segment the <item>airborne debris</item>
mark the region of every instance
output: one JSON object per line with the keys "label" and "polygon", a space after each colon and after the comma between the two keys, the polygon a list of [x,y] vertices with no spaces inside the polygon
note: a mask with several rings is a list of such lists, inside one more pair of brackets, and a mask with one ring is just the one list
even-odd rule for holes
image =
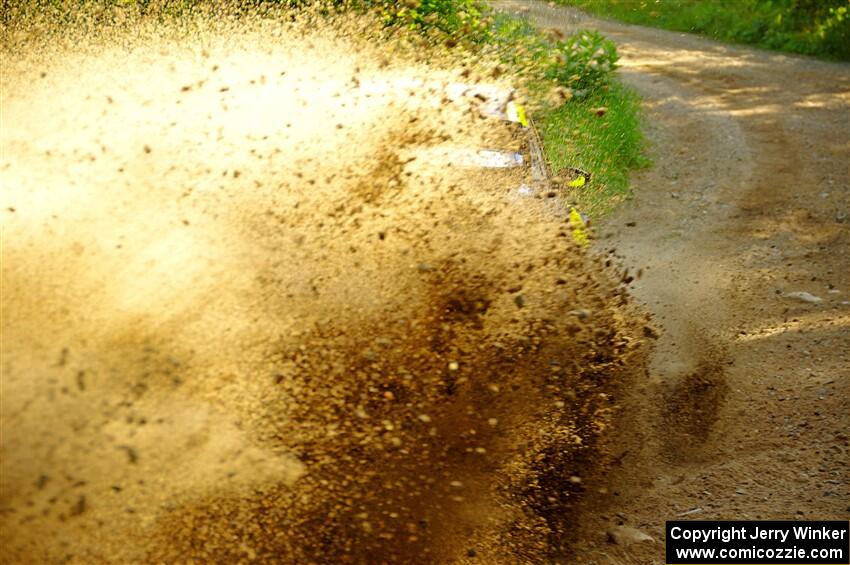
{"label": "airborne debris", "polygon": [[[621,305],[621,289],[570,232],[529,171],[529,116],[508,87],[456,83],[457,71],[418,64],[410,51],[376,53],[371,42],[343,39],[338,31],[247,17],[203,22],[197,38],[175,39],[170,33],[116,34],[76,46],[86,57],[64,52],[63,41],[50,47],[50,81],[17,81],[42,63],[14,54],[10,96],[2,99],[11,166],[7,207],[38,212],[15,215],[3,240],[3,306],[16,328],[7,398],[25,433],[8,443],[16,511],[29,499],[48,495],[60,477],[86,474],[86,499],[60,498],[100,527],[71,533],[47,514],[3,530],[1,543],[29,563],[36,552],[58,562],[73,552],[88,562],[143,562],[273,560],[289,563],[403,561],[413,554],[435,563],[463,560],[465,552],[485,563],[542,557],[569,536],[570,507],[534,499],[557,494],[570,476],[587,476],[573,455],[592,460],[613,417],[606,397],[628,381],[642,330]],[[581,325],[565,314],[578,305],[593,307],[593,317]],[[113,92],[120,104],[106,108],[92,92]],[[55,344],[66,344],[73,353],[57,368]],[[45,468],[56,479],[39,487],[32,470]],[[30,153],[48,136],[52,153]],[[25,410],[34,392],[45,401]],[[555,373],[548,362],[553,357],[564,361]],[[471,62],[469,76],[485,74]],[[497,515],[469,510],[499,508]]]}

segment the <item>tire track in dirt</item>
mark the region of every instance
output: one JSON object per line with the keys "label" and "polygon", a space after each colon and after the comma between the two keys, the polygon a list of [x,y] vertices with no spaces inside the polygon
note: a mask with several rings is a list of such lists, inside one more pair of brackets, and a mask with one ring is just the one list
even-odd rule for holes
{"label": "tire track in dirt", "polygon": [[[846,519],[850,511],[847,429],[850,425],[850,362],[846,347],[850,321],[850,235],[846,217],[850,202],[850,70],[848,66],[722,45],[689,35],[618,24],[538,2],[498,2],[504,8],[521,10],[540,25],[568,31],[586,27],[597,28],[619,43],[624,79],[644,95],[654,168],[634,175],[635,198],[603,223],[604,245],[616,248],[628,267],[645,269],[633,292],[651,309],[664,331],[651,364],[648,383],[626,397],[626,432],[620,439],[622,466],[601,485],[608,493],[588,503],[583,540],[576,546],[576,560],[588,563],[661,563],[664,521],[687,511],[690,518]],[[659,541],[623,547],[607,544],[603,532],[617,523],[641,528]],[[820,304],[808,304],[783,295],[803,290],[823,298]]]}

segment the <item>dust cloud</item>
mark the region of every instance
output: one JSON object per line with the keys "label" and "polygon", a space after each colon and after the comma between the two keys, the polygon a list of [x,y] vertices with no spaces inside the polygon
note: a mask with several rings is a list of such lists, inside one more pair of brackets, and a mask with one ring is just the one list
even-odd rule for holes
{"label": "dust cloud", "polygon": [[642,323],[631,311],[622,284],[569,238],[569,227],[543,200],[516,196],[525,171],[457,167],[432,157],[447,147],[523,149],[524,137],[514,129],[470,111],[471,100],[448,101],[441,87],[462,79],[460,70],[424,65],[330,30],[261,20],[202,26],[190,35],[128,29],[74,45],[4,54],[2,93],[2,478],[0,552],[7,563],[278,562],[283,563],[530,562],[565,554],[570,537],[569,511],[604,458],[604,431],[613,421],[614,395],[639,361]]}

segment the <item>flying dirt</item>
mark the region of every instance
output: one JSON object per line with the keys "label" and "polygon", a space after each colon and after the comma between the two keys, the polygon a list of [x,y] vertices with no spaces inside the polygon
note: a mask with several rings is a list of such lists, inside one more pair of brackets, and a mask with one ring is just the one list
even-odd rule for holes
{"label": "flying dirt", "polygon": [[605,435],[614,418],[616,394],[643,366],[644,317],[632,311],[618,273],[574,242],[566,219],[543,200],[518,194],[526,169],[479,169],[433,157],[460,147],[525,151],[525,138],[512,126],[482,118],[469,99],[447,100],[440,86],[467,79],[468,69],[421,65],[397,51],[391,59],[355,37],[294,22],[242,18],[171,29],[168,24],[116,26],[111,33],[4,54],[2,94],[2,480],[0,550],[4,563],[256,562],[337,563],[533,562],[566,558],[572,529],[570,510],[583,493],[585,476],[606,464]]}

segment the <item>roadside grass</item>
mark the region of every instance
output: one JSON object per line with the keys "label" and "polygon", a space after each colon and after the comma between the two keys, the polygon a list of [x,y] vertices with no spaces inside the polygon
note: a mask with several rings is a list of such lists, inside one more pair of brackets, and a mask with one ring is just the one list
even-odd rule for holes
{"label": "roadside grass", "polygon": [[850,2],[845,0],[556,0],[561,4],[576,7],[596,15],[631,23],[705,35],[721,41],[750,44],[764,48],[839,60],[850,61]]}
{"label": "roadside grass", "polygon": [[[591,173],[591,182],[571,193],[571,198],[582,211],[593,217],[604,215],[630,195],[629,171],[651,164],[643,154],[644,139],[641,129],[640,98],[635,92],[618,81],[613,81],[607,88],[598,91],[581,100],[572,100],[557,107],[544,110],[535,120],[543,142],[547,159],[554,174],[568,167],[575,167]],[[604,116],[597,115],[604,108]]]}
{"label": "roadside grass", "polygon": [[540,133],[545,156],[556,179],[562,170],[574,167],[591,173],[591,181],[583,187],[568,189],[567,199],[590,217],[598,217],[609,212],[630,194],[629,172],[648,165],[651,161],[643,155],[644,141],[642,126],[641,99],[635,91],[623,84],[613,72],[606,73],[606,80],[584,88],[566,88],[553,78],[552,65],[560,64],[553,43],[557,40],[539,30],[524,19],[498,14],[495,18],[493,40],[506,53],[501,59],[525,80],[534,122]]}

